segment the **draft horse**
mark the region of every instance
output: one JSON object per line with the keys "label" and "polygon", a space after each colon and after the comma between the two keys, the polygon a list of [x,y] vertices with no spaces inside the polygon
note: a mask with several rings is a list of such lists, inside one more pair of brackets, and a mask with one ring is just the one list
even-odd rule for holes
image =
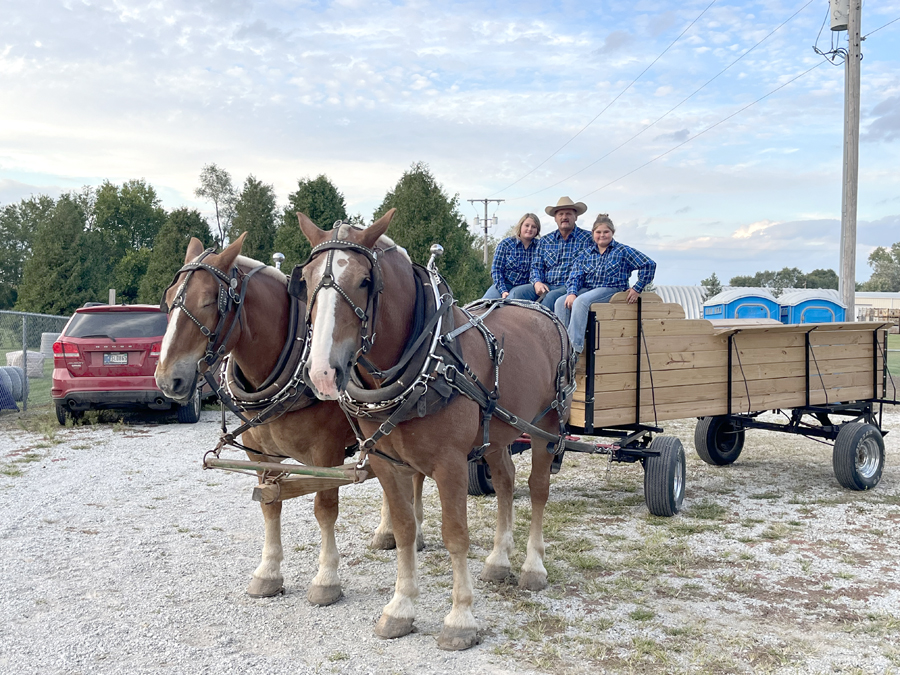
{"label": "draft horse", "polygon": [[[402,636],[412,631],[418,587],[415,550],[416,520],[410,505],[411,477],[419,472],[436,480],[441,500],[443,541],[451,559],[453,576],[452,607],[444,621],[437,645],[444,649],[467,649],[479,641],[473,612],[473,584],[466,561],[470,543],[467,525],[467,461],[471,454],[487,458],[497,495],[498,521],[492,550],[480,578],[498,582],[509,578],[512,549],[514,466],[506,449],[524,428],[532,433],[532,469],[529,480],[532,516],[526,555],[518,585],[535,591],[547,587],[542,522],[549,491],[552,456],[547,447],[553,438],[559,444],[573,388],[574,356],[565,331],[552,314],[531,303],[489,303],[471,311],[458,307],[430,261],[428,270],[412,264],[406,252],[384,235],[394,214],[394,208],[365,230],[342,224],[329,233],[318,228],[305,214],[298,214],[301,230],[314,247],[304,270],[311,336],[306,364],[307,381],[321,401],[339,401],[355,420],[364,459],[374,467],[389,504],[397,546],[397,578],[394,594],[376,625],[375,634],[386,639]],[[432,313],[422,312],[430,299]]]}
{"label": "draft horse", "polygon": [[[157,384],[166,395],[178,401],[188,400],[195,388],[200,371],[207,372],[226,354],[228,358],[225,390],[219,393],[230,398],[240,411],[265,409],[289,380],[305,347],[305,303],[292,309],[285,275],[274,268],[240,255],[244,234],[219,254],[204,249],[199,239],[191,238],[184,264],[163,296],[163,309],[171,314],[155,374]],[[335,402],[319,401],[303,386],[262,423],[242,426],[241,442],[250,460],[280,462],[288,458],[324,468],[343,464],[347,449],[357,441],[345,415]],[[342,593],[338,571],[339,557],[334,531],[338,510],[338,489],[316,492],[313,509],[322,534],[318,571],[308,588],[307,597],[312,604],[327,605],[337,601]],[[282,501],[261,504],[265,525],[261,561],[254,572],[247,591],[252,597],[267,597],[283,592],[281,525]],[[378,548],[392,548],[394,544],[388,510],[383,506],[381,522],[371,544]],[[416,484],[417,498],[421,499],[421,480]],[[421,501],[415,506],[421,520]]]}

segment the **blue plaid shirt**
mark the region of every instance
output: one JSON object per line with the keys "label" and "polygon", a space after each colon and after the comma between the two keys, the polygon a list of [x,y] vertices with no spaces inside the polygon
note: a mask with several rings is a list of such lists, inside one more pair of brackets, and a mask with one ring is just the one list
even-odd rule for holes
{"label": "blue plaid shirt", "polygon": [[593,241],[591,235],[588,231],[576,227],[566,240],[562,239],[558,229],[540,239],[540,244],[532,263],[529,280],[533,284],[539,282],[552,286],[557,286],[565,284],[575,260],[587,246],[593,246]]}
{"label": "blue plaid shirt", "polygon": [[495,251],[491,271],[491,275],[493,282],[500,293],[509,292],[513,287],[527,283],[533,258],[538,246],[539,240],[534,239],[526,250],[521,240],[516,237],[509,237],[502,240],[498,245]]}
{"label": "blue plaid shirt", "polygon": [[613,239],[602,255],[597,246],[593,245],[579,256],[574,263],[566,284],[567,294],[575,294],[583,288],[591,289],[603,287],[615,288],[621,291],[628,290],[630,274],[636,270],[638,274],[638,280],[634,285],[634,290],[640,293],[655,277],[656,263],[648,257],[635,249],[617,242]]}

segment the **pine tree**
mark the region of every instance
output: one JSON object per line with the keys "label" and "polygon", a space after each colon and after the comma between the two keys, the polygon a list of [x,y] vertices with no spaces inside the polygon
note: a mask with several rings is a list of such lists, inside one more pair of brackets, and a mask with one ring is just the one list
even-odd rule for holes
{"label": "pine tree", "polygon": [[242,247],[242,255],[268,263],[273,252],[276,229],[276,200],[273,187],[263,183],[251,175],[246,179],[241,193],[235,205],[235,214],[229,233],[229,238],[233,241],[243,232],[248,232]]}
{"label": "pine tree", "polygon": [[325,175],[321,174],[314,179],[305,178],[298,181],[298,189],[289,195],[289,203],[284,209],[281,222],[275,237],[274,250],[285,255],[285,259],[283,269],[288,271],[296,265],[305,261],[310,251],[309,243],[300,231],[297,216],[298,212],[304,213],[319,227],[326,230],[332,229],[334,222],[346,220],[347,215],[344,197]]}
{"label": "pine tree", "polygon": [[138,297],[140,302],[155,304],[159,302],[163,291],[172,281],[176,272],[183,264],[187,247],[191,237],[196,237],[208,248],[215,243],[208,223],[198,211],[181,208],[171,212],[166,222],[160,230],[155,240],[147,265],[147,270],[140,283]]}

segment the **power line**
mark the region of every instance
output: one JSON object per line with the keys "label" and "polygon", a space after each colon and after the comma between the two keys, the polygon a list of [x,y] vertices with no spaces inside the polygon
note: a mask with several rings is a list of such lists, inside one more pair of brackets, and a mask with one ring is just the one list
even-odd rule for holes
{"label": "power line", "polygon": [[522,197],[515,197],[510,201],[529,198],[569,180],[595,165],[632,141],[657,124],[689,100],[728,70],[760,45],[811,4],[814,0],[809,0],[803,6],[764,37],[738,57],[718,73],[654,121],[626,140],[596,160],[558,182]]}
{"label": "power line", "polygon": [[680,143],[669,150],[659,155],[612,181],[590,192],[579,198],[579,201],[585,199],[591,195],[608,187],[667,155],[700,136],[704,134],[756,104],[780,90],[827,62],[821,61],[815,65],[762,96],[700,132]]}
{"label": "power line", "polygon": [[900,21],[900,17],[898,17],[893,20],[870,32],[863,36],[862,39],[864,39],[878,31],[898,21]]}
{"label": "power line", "polygon": [[573,136],[550,155],[524,175],[509,185],[494,193],[491,196],[504,192],[529,176],[560,152],[592,124],[623,95],[656,63],[662,58],[695,23],[708,11],[717,0],[712,0],[709,4],[676,38],[635,78],[611,101],[592,119]]}

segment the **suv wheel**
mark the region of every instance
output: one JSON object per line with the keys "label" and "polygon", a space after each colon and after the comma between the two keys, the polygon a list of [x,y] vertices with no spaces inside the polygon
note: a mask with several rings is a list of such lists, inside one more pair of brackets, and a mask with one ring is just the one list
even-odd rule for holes
{"label": "suv wheel", "polygon": [[177,410],[177,418],[179,423],[186,423],[191,424],[199,422],[200,417],[202,403],[201,400],[199,387],[197,387],[188,403],[179,406]]}
{"label": "suv wheel", "polygon": [[56,416],[60,425],[65,426],[68,420],[76,421],[82,417],[83,413],[82,411],[73,412],[65,403],[55,403]]}

